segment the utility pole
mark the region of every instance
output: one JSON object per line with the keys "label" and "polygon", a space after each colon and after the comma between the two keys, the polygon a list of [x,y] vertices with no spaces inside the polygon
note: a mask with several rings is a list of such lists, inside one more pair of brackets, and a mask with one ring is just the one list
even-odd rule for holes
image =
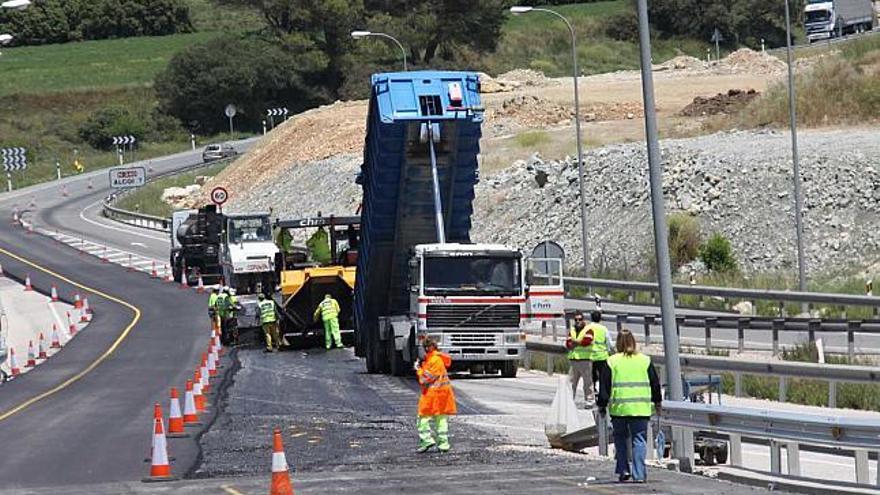
{"label": "utility pole", "polygon": [[[806,283],[805,260],[803,238],[803,201],[801,187],[801,179],[799,167],[799,160],[797,130],[796,103],[796,92],[794,84],[790,12],[789,0],[785,0],[787,70],[788,74],[788,90],[793,176],[795,210],[794,210],[796,233],[798,276],[798,289],[802,292],[806,292]],[[806,303],[802,307],[806,311]]]}
{"label": "utility pole", "polygon": [[[679,341],[677,333],[670,258],[668,244],[668,229],[666,219],[662,183],[662,158],[660,154],[653,79],[651,65],[651,47],[647,0],[637,0],[642,82],[648,160],[657,270],[660,293],[664,354],[665,352],[666,388],[667,398],[672,401],[681,400],[683,396],[679,355]],[[673,455],[680,460],[686,457],[682,444],[687,442],[673,441]]]}

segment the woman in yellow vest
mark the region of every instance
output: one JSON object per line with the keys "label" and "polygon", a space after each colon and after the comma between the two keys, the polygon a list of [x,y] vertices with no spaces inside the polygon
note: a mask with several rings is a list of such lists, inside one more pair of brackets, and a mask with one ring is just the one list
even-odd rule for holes
{"label": "woman in yellow vest", "polygon": [[[662,397],[660,381],[649,356],[638,353],[635,338],[630,331],[623,329],[618,334],[616,342],[616,353],[607,359],[608,366],[600,375],[600,390],[597,402],[602,419],[608,411],[611,417],[615,449],[616,466],[615,471],[620,482],[630,481],[645,483],[647,475],[645,465],[647,449],[646,439],[648,423],[653,412],[659,413]],[[630,439],[632,443],[632,466],[629,462],[628,450]]]}

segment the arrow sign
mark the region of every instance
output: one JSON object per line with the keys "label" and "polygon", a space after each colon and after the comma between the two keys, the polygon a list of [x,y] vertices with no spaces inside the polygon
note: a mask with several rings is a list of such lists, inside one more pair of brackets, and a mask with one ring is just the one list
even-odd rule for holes
{"label": "arrow sign", "polygon": [[717,43],[724,40],[724,39],[720,31],[716,28],[715,28],[713,33],[711,39],[712,42]]}

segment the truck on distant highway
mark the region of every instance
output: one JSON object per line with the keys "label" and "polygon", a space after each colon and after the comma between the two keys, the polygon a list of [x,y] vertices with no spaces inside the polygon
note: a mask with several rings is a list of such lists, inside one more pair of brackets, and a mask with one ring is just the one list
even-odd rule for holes
{"label": "truck on distant highway", "polygon": [[807,37],[810,43],[820,40],[833,38],[855,33],[870,31],[874,28],[876,16],[872,0],[808,0],[805,9],[805,28]]}
{"label": "truck on distant highway", "polygon": [[256,327],[259,323],[256,308],[258,292],[270,295],[274,292],[276,283],[275,261],[279,251],[273,241],[269,213],[260,213],[227,215],[217,211],[216,205],[209,205],[195,210],[175,210],[172,217],[170,262],[175,281],[182,281],[184,276],[190,285],[197,283],[200,276],[205,284],[221,283],[237,290],[237,299],[244,309],[239,314],[238,326],[242,328]]}
{"label": "truck on distant highway", "polygon": [[422,71],[373,74],[363,166],[357,180],[363,187],[360,246],[354,292],[355,349],[358,356],[365,357],[368,372],[404,375],[423,352],[420,345],[427,336],[437,340],[440,350],[453,356],[453,369],[515,376],[525,349],[524,318],[528,315],[524,257],[518,250],[499,245],[471,243],[470,233],[483,111],[480,100],[478,75],[466,72]]}

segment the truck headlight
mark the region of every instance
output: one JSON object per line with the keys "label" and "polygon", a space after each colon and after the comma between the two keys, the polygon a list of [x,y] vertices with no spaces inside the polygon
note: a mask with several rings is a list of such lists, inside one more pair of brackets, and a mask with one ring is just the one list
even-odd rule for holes
{"label": "truck headlight", "polygon": [[525,332],[520,332],[518,333],[510,333],[505,335],[505,343],[510,344],[515,344],[525,340]]}

